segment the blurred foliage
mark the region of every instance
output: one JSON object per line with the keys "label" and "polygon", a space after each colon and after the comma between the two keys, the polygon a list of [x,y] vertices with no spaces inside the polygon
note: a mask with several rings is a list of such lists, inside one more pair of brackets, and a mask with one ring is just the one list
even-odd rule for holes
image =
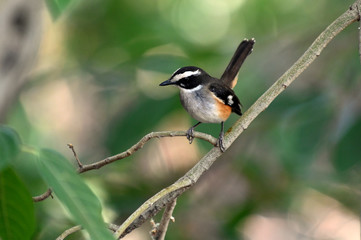
{"label": "blurred foliage", "polygon": [[[125,0],[48,1],[48,11],[57,20],[46,24],[38,63],[8,116],[6,124],[16,130],[0,128],[0,168],[6,169],[9,165],[20,177],[33,196],[46,191],[47,186],[36,167],[36,149],[50,148],[64,155],[49,159],[64,162],[66,158],[73,161],[73,156],[65,144],[69,142],[73,143],[82,162],[90,163],[123,151],[149,132],[161,130],[185,130],[195,123],[180,106],[177,89],[158,87],[159,83],[165,80],[179,67],[189,65],[199,66],[214,76],[220,76],[242,38],[254,37],[257,41],[254,50],[242,67],[235,91],[246,110],[307,48],[322,30],[347,9],[353,1],[320,0],[312,1],[258,0],[254,1],[234,0],[169,0],[137,1]],[[307,205],[310,200],[326,202],[323,206],[334,206],[329,202],[336,201],[347,214],[359,216],[361,155],[360,149],[361,121],[361,77],[356,23],[337,36],[307,70],[259,116],[195,187],[180,197],[175,210],[176,223],[170,225],[167,239],[252,239],[251,224],[259,215],[270,220],[272,215],[290,222],[290,216],[297,216],[297,228],[293,221],[287,229],[299,237],[300,232],[312,239],[346,239],[335,234],[328,237],[315,235],[309,229],[317,228],[311,223]],[[144,201],[182,176],[211,146],[198,140],[190,146],[184,138],[153,140],[133,156],[98,170],[81,175],[82,180],[95,194],[101,202],[105,221],[120,224]],[[33,239],[54,239],[74,224],[56,200],[49,199],[35,204],[37,228]],[[150,225],[146,225],[124,239],[149,239]],[[203,124],[196,130],[218,135],[220,126],[216,124]],[[311,210],[316,216],[324,214],[315,204]],[[225,123],[228,129],[238,116],[233,116]],[[87,239],[78,233],[68,239]]]}
{"label": "blurred foliage", "polygon": [[20,150],[20,139],[16,132],[12,129],[8,127],[4,126],[0,126],[0,160],[1,158],[0,165],[0,170],[8,166],[10,162],[14,159],[19,152]]}
{"label": "blurred foliage", "polygon": [[0,239],[32,239],[32,236],[35,230],[35,223],[34,205],[32,201],[31,196],[24,184],[10,167],[0,170]]}
{"label": "blurred foliage", "polygon": [[21,144],[20,138],[14,130],[5,126],[0,126],[0,239],[31,239],[35,229],[35,219],[34,208],[31,196],[23,181],[18,177],[14,170],[10,167],[13,162],[19,153],[20,152]]}
{"label": "blurred foliage", "polygon": [[359,137],[359,133],[361,132],[361,120],[359,117],[354,124],[352,124],[342,138],[338,141],[333,154],[332,162],[336,170],[341,173],[346,171],[357,165],[360,160],[361,153],[361,149],[358,141]]}
{"label": "blurred foliage", "polygon": [[69,213],[76,221],[80,225],[88,232],[91,239],[99,239],[109,240],[113,239],[111,233],[108,231],[106,226],[103,221],[101,213],[102,211],[100,203],[98,199],[90,189],[82,180],[73,167],[63,156],[51,150],[41,150],[38,163],[39,172],[62,203],[68,210]]}
{"label": "blurred foliage", "polygon": [[77,1],[75,0],[45,0],[45,2],[47,6],[49,11],[54,19],[57,19],[65,10],[69,5],[71,3],[73,3]]}

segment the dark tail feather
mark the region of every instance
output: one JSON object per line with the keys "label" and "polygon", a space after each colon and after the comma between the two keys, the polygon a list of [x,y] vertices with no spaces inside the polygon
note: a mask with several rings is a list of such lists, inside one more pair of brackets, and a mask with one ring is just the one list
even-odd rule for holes
{"label": "dark tail feather", "polygon": [[239,70],[247,56],[251,53],[253,49],[253,45],[255,44],[255,39],[251,38],[253,39],[248,40],[248,39],[243,40],[239,45],[232,58],[222,76],[221,79],[225,84],[231,88],[232,88],[236,85],[237,81],[237,75],[239,71]]}

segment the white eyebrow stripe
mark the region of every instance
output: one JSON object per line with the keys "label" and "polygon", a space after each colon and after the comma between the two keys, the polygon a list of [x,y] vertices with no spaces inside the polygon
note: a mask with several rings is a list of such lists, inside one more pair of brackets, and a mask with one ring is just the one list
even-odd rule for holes
{"label": "white eyebrow stripe", "polygon": [[185,78],[191,76],[196,76],[201,74],[200,70],[198,69],[195,71],[187,71],[183,73],[175,75],[171,80],[173,82],[175,82],[183,78]]}

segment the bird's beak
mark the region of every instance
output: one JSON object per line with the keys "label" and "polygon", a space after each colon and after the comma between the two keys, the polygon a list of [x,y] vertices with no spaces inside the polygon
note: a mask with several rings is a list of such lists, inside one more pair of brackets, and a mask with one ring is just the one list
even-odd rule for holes
{"label": "bird's beak", "polygon": [[158,86],[163,86],[176,84],[173,82],[171,82],[171,79],[169,79],[165,81],[159,84],[161,85]]}

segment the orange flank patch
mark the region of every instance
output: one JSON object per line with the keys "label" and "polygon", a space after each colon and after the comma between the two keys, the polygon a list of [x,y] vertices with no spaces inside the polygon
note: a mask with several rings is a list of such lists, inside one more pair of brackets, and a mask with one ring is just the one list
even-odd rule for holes
{"label": "orange flank patch", "polygon": [[217,101],[216,104],[217,109],[219,114],[219,116],[222,120],[223,121],[227,120],[230,115],[232,111],[231,107],[227,105],[226,105],[221,101]]}

